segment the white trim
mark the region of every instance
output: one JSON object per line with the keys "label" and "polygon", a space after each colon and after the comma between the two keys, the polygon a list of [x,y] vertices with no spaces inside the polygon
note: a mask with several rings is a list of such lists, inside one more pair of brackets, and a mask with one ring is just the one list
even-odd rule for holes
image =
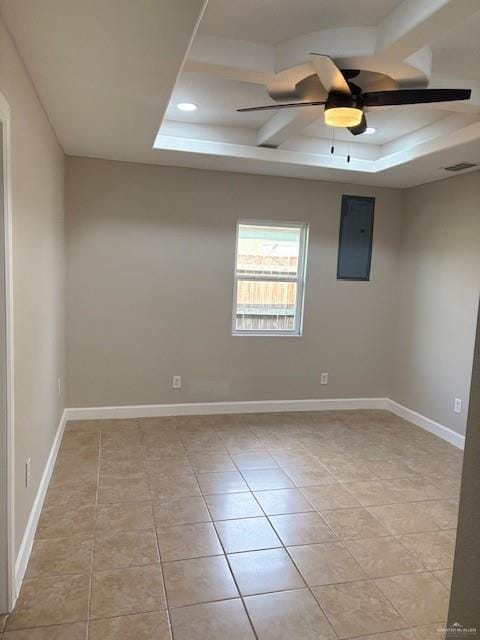
{"label": "white trim", "polygon": [[386,400],[386,409],[398,416],[435,435],[455,446],[460,449],[464,449],[465,443],[465,437],[449,428],[390,399]]}
{"label": "white trim", "polygon": [[119,406],[80,408],[69,408],[65,410],[67,420],[93,420],[98,419],[156,417],[182,415],[202,415],[225,414],[302,411],[341,410],[370,409],[385,409],[386,398],[350,398],[346,399],[316,399],[222,402],[145,405]]}
{"label": "white trim", "polygon": [[3,131],[2,139],[3,143],[3,185],[4,201],[3,205],[4,226],[5,270],[6,344],[7,369],[6,373],[7,395],[7,436],[6,440],[7,452],[7,552],[8,608],[12,609],[16,600],[14,566],[15,560],[15,455],[14,432],[14,329],[13,302],[13,258],[12,205],[11,170],[11,126],[10,107],[4,96],[0,91],[0,119],[2,123]]}
{"label": "white trim", "polygon": [[197,403],[115,406],[72,408],[65,409],[65,420],[91,420],[102,419],[156,417],[183,415],[204,415],[250,413],[308,411],[374,409],[387,410],[395,414],[450,443],[460,449],[464,449],[465,437],[449,428],[434,421],[390,399],[391,398],[372,398],[314,399],[223,402],[209,402]]}
{"label": "white trim", "polygon": [[15,579],[16,595],[19,593],[31,552],[36,529],[43,505],[61,442],[67,419],[65,409],[61,417],[53,443],[42,476],[30,514],[24,534],[15,564]]}

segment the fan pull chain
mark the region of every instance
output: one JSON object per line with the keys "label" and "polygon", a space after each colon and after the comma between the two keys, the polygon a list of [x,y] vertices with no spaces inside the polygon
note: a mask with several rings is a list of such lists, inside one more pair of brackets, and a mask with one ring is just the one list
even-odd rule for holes
{"label": "fan pull chain", "polygon": [[335,150],[335,145],[334,147],[335,141],[335,113],[334,116],[334,120],[332,130],[332,139],[331,154],[334,154]]}
{"label": "fan pull chain", "polygon": [[350,151],[350,143],[349,141],[348,146],[347,163],[350,163],[351,158]]}

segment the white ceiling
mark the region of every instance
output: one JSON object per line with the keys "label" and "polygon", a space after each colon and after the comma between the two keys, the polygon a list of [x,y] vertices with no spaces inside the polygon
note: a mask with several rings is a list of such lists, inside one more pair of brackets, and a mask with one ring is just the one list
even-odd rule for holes
{"label": "white ceiling", "polygon": [[15,41],[64,150],[69,154],[130,159],[146,159],[153,154],[151,147],[204,6],[205,0],[48,0],[0,0],[0,11]]}
{"label": "white ceiling", "polygon": [[275,44],[283,40],[321,29],[328,29],[342,27],[373,26],[378,24],[401,0],[209,0],[200,28],[200,33],[239,40],[268,44]]}
{"label": "white ceiling", "polygon": [[432,44],[433,58],[433,70],[456,75],[461,69],[461,75],[480,81],[480,11],[451,29]]}
{"label": "white ceiling", "polygon": [[[237,0],[209,0],[202,20],[203,0],[0,0],[0,11],[15,40],[63,148],[68,154],[144,162],[405,187],[448,176],[441,167],[461,160],[480,161],[480,0]],[[336,132],[335,155],[330,154],[332,130],[322,123],[323,108],[297,109],[295,117],[271,113],[239,114],[237,107],[274,103],[266,87],[291,88],[297,80],[314,71],[308,54],[312,50],[329,54],[343,67],[385,72],[402,85],[473,88],[471,102],[368,110],[367,119],[378,131],[372,136],[353,136],[342,130]],[[200,109],[187,115],[176,108],[177,102],[196,102]],[[280,139],[277,149],[266,149],[257,145]],[[351,164],[345,163],[350,142]]]}

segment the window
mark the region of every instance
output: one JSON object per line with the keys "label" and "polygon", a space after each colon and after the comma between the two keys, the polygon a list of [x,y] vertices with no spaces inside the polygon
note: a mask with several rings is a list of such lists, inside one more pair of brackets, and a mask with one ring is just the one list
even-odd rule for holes
{"label": "window", "polygon": [[302,327],[303,297],[305,272],[307,234],[307,225],[298,223],[239,221],[237,228],[237,239],[235,273],[233,320],[233,335],[300,335]]}

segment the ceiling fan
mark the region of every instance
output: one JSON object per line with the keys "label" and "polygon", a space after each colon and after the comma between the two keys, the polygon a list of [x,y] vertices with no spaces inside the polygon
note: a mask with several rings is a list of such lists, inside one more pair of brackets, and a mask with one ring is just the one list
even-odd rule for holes
{"label": "ceiling fan", "polygon": [[312,62],[319,80],[328,94],[325,100],[312,100],[238,109],[239,112],[246,112],[296,108],[311,106],[325,106],[324,113],[325,123],[330,126],[347,128],[354,136],[365,132],[367,125],[364,108],[452,101],[469,99],[472,91],[468,89],[403,89],[365,92],[351,80],[361,74],[361,70],[340,70],[331,58],[322,54],[311,53]]}

